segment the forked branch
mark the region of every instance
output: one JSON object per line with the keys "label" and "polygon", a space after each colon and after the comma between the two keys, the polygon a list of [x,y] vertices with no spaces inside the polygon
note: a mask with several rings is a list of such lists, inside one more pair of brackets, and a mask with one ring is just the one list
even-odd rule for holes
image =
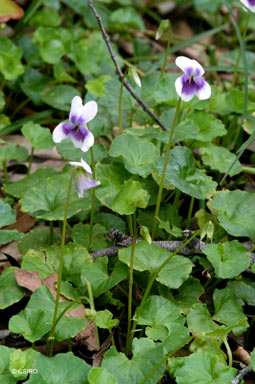
{"label": "forked branch", "polygon": [[[88,0],[88,4],[96,18],[98,24],[102,33],[103,38],[105,42],[110,53],[111,58],[116,68],[117,72],[119,76],[119,80],[122,81],[124,75],[120,67],[116,57],[110,41],[109,37],[106,32],[100,16],[98,13],[93,1],[94,0]],[[126,88],[134,98],[141,106],[146,113],[164,130],[167,131],[167,129],[165,126],[159,119],[149,108],[146,104],[135,91],[128,81],[127,81],[125,77],[123,81]]]}

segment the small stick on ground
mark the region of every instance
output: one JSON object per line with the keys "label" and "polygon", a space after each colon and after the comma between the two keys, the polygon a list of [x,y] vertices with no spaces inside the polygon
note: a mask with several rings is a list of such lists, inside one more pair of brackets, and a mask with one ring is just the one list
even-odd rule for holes
{"label": "small stick on ground", "polygon": [[248,365],[248,366],[241,370],[236,377],[236,378],[231,381],[231,384],[236,384],[240,383],[245,375],[252,371],[251,365]]}

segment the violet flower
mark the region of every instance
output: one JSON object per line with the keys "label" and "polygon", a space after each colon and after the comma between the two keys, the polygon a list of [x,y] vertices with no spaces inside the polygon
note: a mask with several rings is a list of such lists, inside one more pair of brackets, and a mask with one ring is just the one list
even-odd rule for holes
{"label": "violet flower", "polygon": [[240,0],[251,12],[255,12],[255,0]]}
{"label": "violet flower", "polygon": [[79,198],[83,197],[84,192],[101,184],[100,182],[95,180],[91,177],[92,175],[92,171],[89,165],[82,159],[81,158],[81,162],[69,162],[69,164],[73,166],[78,167],[75,174],[74,179],[75,185],[78,192],[78,196]]}
{"label": "violet flower", "polygon": [[210,98],[211,94],[211,87],[202,77],[204,73],[204,69],[196,60],[192,60],[188,58],[183,56],[179,56],[176,60],[176,65],[185,73],[175,81],[175,85],[176,91],[179,97],[184,101],[188,102],[196,95],[200,100],[204,100]]}
{"label": "violet flower", "polygon": [[82,100],[79,96],[75,96],[72,100],[70,113],[69,116],[69,122],[63,122],[57,125],[53,132],[53,140],[56,144],[69,137],[70,137],[75,147],[80,148],[84,152],[88,151],[88,150],[94,143],[94,137],[92,133],[87,129],[87,123],[95,117],[97,113],[97,103],[94,101],[90,101],[84,105],[82,104]]}

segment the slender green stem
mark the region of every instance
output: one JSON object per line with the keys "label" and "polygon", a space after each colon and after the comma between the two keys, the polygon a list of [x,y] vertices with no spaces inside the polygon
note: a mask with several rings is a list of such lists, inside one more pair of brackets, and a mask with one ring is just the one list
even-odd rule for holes
{"label": "slender green stem", "polygon": [[53,221],[50,221],[50,244],[51,246],[54,242],[54,228]]}
{"label": "slender green stem", "polygon": [[[52,329],[54,332],[55,334],[55,330],[58,323],[65,314],[67,312],[68,312],[71,307],[75,304],[79,302],[81,302],[81,300],[86,300],[89,304],[89,298],[85,296],[81,296],[79,297],[78,297],[69,304],[66,308],[62,310],[58,317],[56,319],[52,327]],[[49,336],[46,343],[46,347],[47,355],[49,355],[49,342],[51,342],[54,338]]]}
{"label": "slender green stem", "polygon": [[189,229],[192,215],[194,203],[194,199],[195,201],[194,197],[191,197],[190,205],[189,208],[188,215],[186,223],[186,229]]}
{"label": "slender green stem", "polygon": [[128,71],[128,68],[124,73],[121,79],[120,93],[119,98],[119,128],[121,136],[123,134],[122,117],[122,104],[123,98],[124,86],[124,82],[126,75]]}
{"label": "slender green stem", "polygon": [[132,302],[133,282],[133,269],[134,259],[134,255],[136,240],[136,233],[133,237],[132,245],[131,250],[130,260],[129,277],[129,285],[128,304],[128,325],[127,330],[126,349],[126,355],[128,355],[129,351],[130,340],[131,334],[131,330],[132,310]]}
{"label": "slender green stem", "polygon": [[171,253],[169,257],[162,263],[156,271],[155,273],[151,274],[150,278],[149,279],[148,284],[140,304],[136,311],[131,332],[131,335],[129,343],[128,350],[129,351],[131,346],[134,335],[139,318],[139,316],[144,304],[150,293],[151,288],[157,277],[160,272],[170,260],[173,257],[180,252],[181,248],[182,249],[194,239],[200,232],[200,230],[198,230],[178,248],[175,252]]}
{"label": "slender green stem", "polygon": [[4,178],[5,184],[8,184],[9,182],[9,180],[7,168],[6,161],[2,161],[3,170],[4,174]]}
{"label": "slender green stem", "polygon": [[11,116],[11,120],[13,120],[13,119],[16,115],[24,106],[30,102],[30,98],[25,99],[22,103],[21,102],[18,106],[14,111]]}
{"label": "slender green stem", "polygon": [[170,47],[172,38],[172,34],[171,23],[169,26],[168,36],[167,47],[165,53],[164,61],[162,66],[160,76],[160,80],[161,80],[165,72],[166,67],[168,58],[169,52]]}
{"label": "slender green stem", "polygon": [[176,189],[175,190],[175,195],[172,207],[171,215],[169,219],[171,227],[173,225],[174,219],[175,211],[178,210],[179,206],[179,202],[180,194],[181,194],[180,190]]}
{"label": "slender green stem", "polygon": [[181,98],[179,98],[176,108],[175,115],[172,124],[170,132],[169,139],[166,151],[161,178],[160,183],[157,199],[155,212],[153,222],[152,236],[152,240],[154,240],[156,232],[158,220],[158,217],[160,209],[162,194],[165,177],[168,161],[169,156],[172,143],[172,140],[174,131],[178,117],[179,112],[181,104]]}
{"label": "slender green stem", "polygon": [[0,90],[2,90],[3,91],[6,84],[6,80],[2,77],[3,78],[0,78],[1,79],[0,82]]}
{"label": "slender green stem", "polygon": [[242,166],[242,170],[244,173],[251,174],[255,174],[255,167]]}
{"label": "slender green stem", "polygon": [[[95,319],[96,313],[94,302],[93,293],[91,285],[89,280],[85,278],[88,290],[89,300],[90,304],[90,308],[92,313],[93,319],[94,317]],[[95,330],[97,343],[99,348],[100,348],[100,341],[98,331],[96,324],[95,325]]]}
{"label": "slender green stem", "polygon": [[[236,63],[232,80],[231,89],[234,88],[234,87],[236,83],[237,77],[240,61],[242,54],[242,50],[240,46],[239,49],[237,60]],[[250,14],[248,11],[247,16],[247,17],[243,32],[243,36],[242,37],[244,41],[247,33],[250,18]]]}
{"label": "slender green stem", "polygon": [[162,365],[163,364],[168,360],[169,356],[168,355],[164,357],[153,369],[153,370],[150,371],[142,380],[139,384],[145,384],[158,370]]}
{"label": "slender green stem", "polygon": [[232,365],[232,352],[228,343],[227,338],[224,340],[224,344],[227,350],[228,358],[228,364],[231,369]]}
{"label": "slender green stem", "polygon": [[132,219],[132,215],[128,215],[127,217],[129,230],[130,236],[134,237],[132,236],[134,236],[133,224]]}
{"label": "slender green stem", "polygon": [[57,288],[55,304],[54,312],[51,329],[49,336],[50,340],[50,348],[49,355],[52,356],[54,344],[54,339],[55,329],[54,325],[56,320],[58,311],[60,294],[61,283],[63,271],[64,253],[65,245],[66,227],[68,212],[69,203],[70,199],[72,183],[74,175],[74,174],[76,170],[74,169],[70,177],[67,192],[64,215],[61,243],[60,256],[58,275]]}
{"label": "slender green stem", "polygon": [[27,175],[30,175],[31,168],[34,154],[34,147],[32,147],[30,156],[29,161],[27,172]]}
{"label": "slender green stem", "polygon": [[[89,243],[88,248],[89,252],[92,251],[93,245],[93,226],[95,210],[95,189],[93,188],[91,192],[91,210],[90,215],[89,234]],[[92,172],[92,177],[95,178],[95,164],[93,148],[92,146],[90,149],[91,160]]]}

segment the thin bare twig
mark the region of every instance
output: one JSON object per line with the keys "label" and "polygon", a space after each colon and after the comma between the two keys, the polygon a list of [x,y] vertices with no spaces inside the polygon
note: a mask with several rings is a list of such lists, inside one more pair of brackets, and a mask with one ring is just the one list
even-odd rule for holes
{"label": "thin bare twig", "polygon": [[[116,245],[97,251],[93,252],[90,254],[93,260],[103,256],[112,257],[116,256],[121,248],[129,247],[132,243],[133,237],[127,235],[119,230],[115,228],[111,228],[107,234],[108,238],[112,240]],[[179,252],[179,254],[184,256],[203,255],[203,249],[207,248],[210,245],[196,238],[194,238],[190,243]],[[170,252],[175,252],[185,241],[153,241],[152,243]],[[255,258],[253,253],[247,252],[249,253],[250,259],[250,265],[255,264]],[[248,243],[243,243],[248,252],[252,246]],[[246,269],[246,272],[252,273],[250,269]],[[143,240],[141,239],[137,239],[137,243]]]}
{"label": "thin bare twig", "polygon": [[231,381],[231,384],[236,384],[240,383],[245,375],[252,371],[251,365],[248,365],[248,366],[244,368],[240,371],[239,372],[237,376]]}
{"label": "thin bare twig", "polygon": [[[115,66],[119,76],[120,81],[122,80],[124,75],[120,67],[112,47],[109,37],[106,32],[100,16],[98,13],[96,8],[93,2],[93,0],[88,0],[88,4],[96,18],[98,24],[102,33],[103,38],[105,42],[110,53],[111,58]],[[124,80],[124,84],[126,88],[134,98],[142,107],[145,112],[164,130],[167,131],[167,129],[165,126],[159,119],[149,108],[146,104],[135,91],[125,78]]]}

